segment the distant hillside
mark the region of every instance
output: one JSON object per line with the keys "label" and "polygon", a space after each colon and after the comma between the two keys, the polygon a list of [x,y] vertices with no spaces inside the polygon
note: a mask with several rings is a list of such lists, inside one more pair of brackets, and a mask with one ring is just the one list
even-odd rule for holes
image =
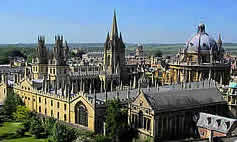
{"label": "distant hillside", "polygon": [[[21,51],[24,55],[28,57],[29,61],[34,55],[35,50],[33,49],[37,47],[37,44],[25,44],[19,43],[21,44],[0,44],[0,64],[5,63],[7,63],[7,59],[9,52],[14,51],[12,50],[17,50]],[[160,51],[164,54],[162,55],[173,55],[177,53],[180,48],[184,48],[185,46],[185,44],[144,44],[144,54],[148,56],[153,55],[157,52]],[[67,45],[69,45],[69,48],[80,48],[85,51],[87,52],[96,51],[103,51],[104,47],[104,43],[71,43]],[[232,53],[233,54],[237,55],[237,43],[224,43],[223,45],[225,50]],[[130,43],[126,43],[126,55],[131,54],[129,53],[134,53],[137,46],[137,44]],[[48,48],[51,48],[55,45],[53,44],[46,44],[47,49]]]}
{"label": "distant hillside", "polygon": [[[82,48],[99,47],[103,47],[104,45],[104,43],[68,43],[69,47],[72,48]],[[0,44],[0,48],[7,47],[20,47],[29,48],[33,48],[37,47],[37,44],[28,44],[21,43],[17,44]],[[168,46],[166,47],[175,46],[182,46],[186,45],[184,43],[172,44],[164,44],[152,43],[146,44],[147,43],[143,44],[145,48],[146,47],[161,47]],[[223,46],[237,46],[237,43],[224,43]],[[125,43],[126,47],[132,47],[137,45],[138,44],[132,43]],[[46,44],[46,46],[50,48],[53,47],[54,44]]]}

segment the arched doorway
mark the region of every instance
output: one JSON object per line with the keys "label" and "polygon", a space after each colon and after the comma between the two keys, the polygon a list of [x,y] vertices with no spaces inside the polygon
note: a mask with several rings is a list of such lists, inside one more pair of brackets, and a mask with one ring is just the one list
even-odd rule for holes
{"label": "arched doorway", "polygon": [[88,113],[87,109],[83,103],[80,102],[76,104],[75,109],[75,123],[78,124],[88,127]]}

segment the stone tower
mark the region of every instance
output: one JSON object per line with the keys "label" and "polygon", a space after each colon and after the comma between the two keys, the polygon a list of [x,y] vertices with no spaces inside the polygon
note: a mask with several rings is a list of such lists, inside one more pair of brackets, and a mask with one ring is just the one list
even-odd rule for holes
{"label": "stone tower", "polygon": [[47,47],[46,49],[45,42],[45,37],[43,36],[38,36],[38,45],[36,49],[36,62],[40,64],[47,64],[48,60]]}
{"label": "stone tower", "polygon": [[112,74],[116,74],[116,73],[120,74],[123,72],[125,64],[125,44],[123,43],[121,31],[119,35],[118,30],[116,18],[116,14],[114,10],[114,14],[112,26],[111,33],[108,32],[105,44],[104,45],[104,71],[105,69],[107,73]]}
{"label": "stone tower", "polygon": [[50,84],[55,88],[60,88],[63,86],[62,83],[63,82],[65,82],[67,74],[69,70],[69,66],[66,63],[66,62],[68,58],[69,49],[66,40],[64,44],[63,36],[55,36],[55,44],[52,50],[52,52],[50,52],[48,63],[48,79]]}
{"label": "stone tower", "polygon": [[63,36],[55,36],[55,44],[53,48],[52,53],[51,52],[50,57],[49,64],[53,64],[58,66],[62,66],[66,65],[66,61],[68,57],[69,50],[66,40],[65,43],[65,47],[63,44]]}

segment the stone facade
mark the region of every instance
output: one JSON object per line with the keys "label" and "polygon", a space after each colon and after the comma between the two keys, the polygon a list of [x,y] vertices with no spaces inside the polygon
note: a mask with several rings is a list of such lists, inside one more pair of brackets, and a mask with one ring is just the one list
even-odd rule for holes
{"label": "stone facade", "polygon": [[204,24],[200,24],[198,28],[197,34],[192,37],[187,43],[185,48],[179,50],[178,54],[173,59],[168,59],[162,63],[163,69],[162,84],[171,84],[183,82],[196,82],[207,79],[213,79],[217,81],[222,84],[227,84],[230,79],[230,63],[224,59],[224,49],[222,46],[222,41],[220,35],[217,42],[213,39],[206,33]]}
{"label": "stone facade", "polygon": [[[125,65],[125,45],[123,42],[121,32],[118,36],[118,30],[115,12],[114,14],[112,29],[106,40],[104,50],[104,62],[103,66],[91,65],[74,68],[70,67],[67,63],[69,50],[66,40],[64,44],[63,36],[56,36],[54,46],[52,50],[47,49],[45,43],[45,39],[42,35],[38,37],[38,45],[36,49],[36,55],[33,59],[32,64],[26,64],[24,71],[24,78],[21,74],[16,74],[13,76],[14,80],[11,86],[7,87],[8,82],[6,82],[8,79],[3,78],[0,88],[1,93],[0,98],[1,101],[6,98],[7,88],[11,89],[20,96],[28,108],[32,111],[34,111],[45,116],[49,116],[65,122],[80,126],[95,132],[103,133],[104,124],[105,102],[109,99],[113,99],[111,95],[107,97],[109,91],[113,92],[119,89],[122,89],[125,83],[129,82],[127,75],[134,76],[134,73],[129,73],[131,67]],[[98,98],[96,98],[96,94],[98,94]],[[104,93],[107,96],[104,98]]]}
{"label": "stone facade", "polygon": [[184,87],[183,85],[175,86],[174,89],[171,85],[170,88],[164,87],[141,89],[136,98],[129,105],[129,122],[133,127],[138,129],[139,133],[143,139],[150,137],[154,140],[180,139],[185,138],[196,137],[200,137],[197,135],[198,131],[196,125],[193,118],[198,112],[205,112],[215,114],[226,115],[228,108],[225,101],[219,92],[215,87],[213,82],[207,83],[211,81],[207,81],[203,82],[193,83]]}

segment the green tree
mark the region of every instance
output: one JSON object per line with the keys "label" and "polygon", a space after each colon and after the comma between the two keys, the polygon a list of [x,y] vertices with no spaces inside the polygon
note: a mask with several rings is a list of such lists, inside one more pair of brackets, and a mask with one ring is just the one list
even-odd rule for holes
{"label": "green tree", "polygon": [[16,111],[17,112],[13,112],[13,116],[15,119],[16,120],[22,122],[30,118],[30,111],[27,107],[23,106],[19,106],[21,105],[17,106]]}
{"label": "green tree", "polygon": [[43,122],[43,125],[44,131],[47,136],[49,135],[53,135],[53,129],[56,122],[57,121],[53,118],[51,117],[49,118],[44,118],[42,124]]}
{"label": "green tree", "polygon": [[26,131],[29,131],[30,130],[32,118],[36,117],[36,114],[32,112],[30,112],[29,115],[29,117],[25,119],[22,123],[22,127],[23,126],[22,128]]}
{"label": "green tree", "polygon": [[96,139],[95,137],[96,142],[111,142],[111,139],[109,137],[98,135],[97,137],[96,135]]}
{"label": "green tree", "polygon": [[40,118],[36,116],[34,116],[33,118],[32,116],[30,128],[30,133],[36,137],[36,138],[40,138],[41,134],[44,130],[42,126],[42,122]]}
{"label": "green tree", "polygon": [[56,122],[53,129],[53,133],[52,138],[54,142],[70,142],[76,140],[77,136],[77,134],[76,129],[72,128],[69,127],[64,124],[60,123],[61,122]]}
{"label": "green tree", "polygon": [[15,135],[16,137],[20,137],[24,136],[24,135],[26,131],[24,127],[21,127],[17,129]]}
{"label": "green tree", "polygon": [[25,105],[24,104],[19,96],[14,93],[11,90],[7,95],[6,100],[4,102],[3,110],[3,114],[9,119],[13,119],[14,117],[13,118],[13,113],[16,112],[17,108],[17,106],[21,105]]}
{"label": "green tree", "polygon": [[124,136],[122,135],[121,135],[125,130],[126,132],[128,128],[127,119],[127,110],[123,109],[122,108],[119,100],[112,100],[107,103],[106,118],[106,131],[107,135],[111,137],[115,140],[122,139],[120,138]]}
{"label": "green tree", "polygon": [[161,50],[157,50],[156,52],[155,50],[154,56],[157,57],[162,57],[163,54]]}

